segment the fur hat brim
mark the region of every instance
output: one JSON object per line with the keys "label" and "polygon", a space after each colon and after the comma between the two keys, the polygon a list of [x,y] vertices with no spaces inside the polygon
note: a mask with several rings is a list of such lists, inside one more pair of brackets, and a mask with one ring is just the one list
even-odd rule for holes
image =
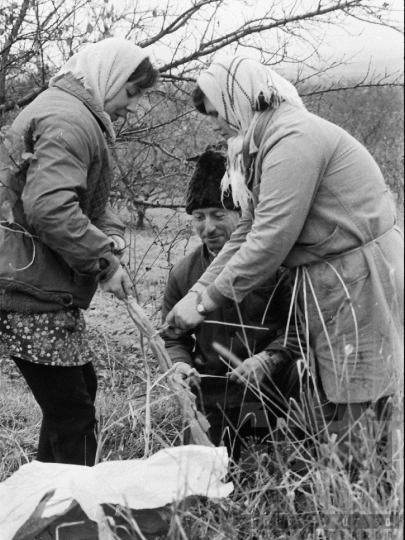
{"label": "fur hat brim", "polygon": [[226,158],[224,154],[220,152],[212,150],[207,150],[198,159],[195,169],[188,186],[186,201],[186,213],[191,214],[195,209],[212,208],[221,208],[229,210],[239,210],[239,207],[234,205],[233,199],[230,190],[222,195],[221,188],[221,183],[222,179],[226,173]]}

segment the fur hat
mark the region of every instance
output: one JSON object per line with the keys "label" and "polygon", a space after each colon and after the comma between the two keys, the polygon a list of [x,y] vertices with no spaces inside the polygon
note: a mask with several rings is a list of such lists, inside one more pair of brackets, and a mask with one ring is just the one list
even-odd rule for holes
{"label": "fur hat", "polygon": [[186,212],[190,214],[197,209],[216,207],[231,210],[239,210],[239,207],[235,206],[230,189],[222,196],[221,189],[221,181],[226,172],[226,158],[223,153],[212,150],[207,150],[198,159],[195,169],[188,186],[186,201]]}

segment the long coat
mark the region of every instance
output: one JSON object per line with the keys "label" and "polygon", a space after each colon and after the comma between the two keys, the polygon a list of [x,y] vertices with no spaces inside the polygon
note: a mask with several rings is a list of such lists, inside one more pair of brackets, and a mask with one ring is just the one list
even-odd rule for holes
{"label": "long coat", "polygon": [[[87,308],[96,289],[98,279],[111,277],[120,263],[113,253],[113,245],[107,235],[115,234],[123,236],[125,228],[109,208],[108,200],[112,177],[112,167],[103,122],[104,113],[93,100],[91,94],[72,76],[67,75],[23,110],[12,125],[1,156],[0,210],[1,214],[0,245],[0,309],[19,311],[60,309],[67,307]],[[3,151],[7,146],[13,156],[11,162]]]}
{"label": "long coat", "polygon": [[239,301],[275,272],[281,264],[296,271],[296,298],[304,315],[307,334],[315,355],[313,374],[319,378],[328,399],[334,403],[368,402],[394,393],[403,369],[403,238],[396,224],[395,204],[379,168],[373,158],[361,144],[341,128],[293,105],[283,103],[278,109],[263,112],[244,140],[244,159],[247,170],[247,180],[252,196],[249,208],[244,213],[237,229],[221,253],[201,278],[200,282],[208,286],[208,293],[220,305],[233,296]]}

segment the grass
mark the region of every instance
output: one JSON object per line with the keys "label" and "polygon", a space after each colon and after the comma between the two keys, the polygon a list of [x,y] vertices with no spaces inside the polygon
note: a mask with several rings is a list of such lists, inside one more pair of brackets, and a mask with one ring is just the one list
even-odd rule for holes
{"label": "grass", "polygon": [[[257,540],[331,538],[358,539],[389,538],[389,529],[384,529],[386,518],[392,520],[402,512],[403,469],[401,465],[402,442],[398,425],[392,451],[394,455],[388,459],[393,489],[385,489],[381,467],[377,464],[374,435],[363,431],[361,445],[355,450],[361,466],[359,477],[352,483],[339,457],[337,442],[331,439],[313,438],[313,453],[303,477],[290,471],[293,448],[288,442],[292,437],[286,425],[282,423],[270,455],[256,453],[254,470],[247,472],[235,464],[232,476],[235,488],[228,500],[218,501],[199,500],[173,509],[170,532],[166,538],[173,540]],[[123,460],[140,458],[154,453],[164,447],[181,444],[182,422],[181,414],[164,383],[156,384],[146,403],[147,379],[144,368],[139,336],[123,305],[97,293],[87,317],[91,340],[98,359],[96,363],[99,382],[97,405],[99,421],[99,455],[104,460]],[[145,230],[132,239],[131,267],[137,269],[137,287],[140,300],[155,325],[159,324],[159,306],[170,263],[182,257],[185,251],[198,243],[184,224],[183,216],[172,218],[166,230],[165,217],[156,212],[153,219],[161,232],[158,236],[155,229]],[[41,418],[39,409],[18,373],[10,362],[4,359],[0,364],[0,445],[1,451],[0,480],[6,479],[23,464],[34,459]],[[152,383],[158,378],[157,364],[147,351]],[[357,528],[347,528],[347,521],[357,515],[364,516]],[[402,395],[398,389],[397,415],[401,415]],[[392,529],[392,538],[401,539],[401,529]],[[298,458],[309,459],[302,447],[298,447]],[[150,427],[146,419],[146,411],[150,418]],[[394,460],[396,465],[393,471],[390,465]],[[174,230],[178,241],[173,243]],[[140,538],[133,531],[132,538]],[[182,227],[187,232],[181,236]],[[325,528],[329,531],[322,535]]]}

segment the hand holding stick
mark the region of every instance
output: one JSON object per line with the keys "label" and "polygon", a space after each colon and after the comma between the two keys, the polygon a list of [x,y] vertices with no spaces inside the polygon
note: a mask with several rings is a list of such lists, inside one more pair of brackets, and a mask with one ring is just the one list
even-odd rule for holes
{"label": "hand holding stick", "polygon": [[[213,446],[206,434],[209,428],[209,422],[202,413],[198,411],[195,404],[196,398],[189,388],[176,379],[173,375],[168,374],[166,378],[170,389],[173,391],[178,402],[182,409],[185,420],[191,432],[191,439],[194,444],[209,446]],[[172,363],[165,347],[165,343],[135,299],[128,297],[125,301],[130,315],[133,321],[141,333],[149,340],[151,348],[162,373],[167,373],[172,367]]]}

